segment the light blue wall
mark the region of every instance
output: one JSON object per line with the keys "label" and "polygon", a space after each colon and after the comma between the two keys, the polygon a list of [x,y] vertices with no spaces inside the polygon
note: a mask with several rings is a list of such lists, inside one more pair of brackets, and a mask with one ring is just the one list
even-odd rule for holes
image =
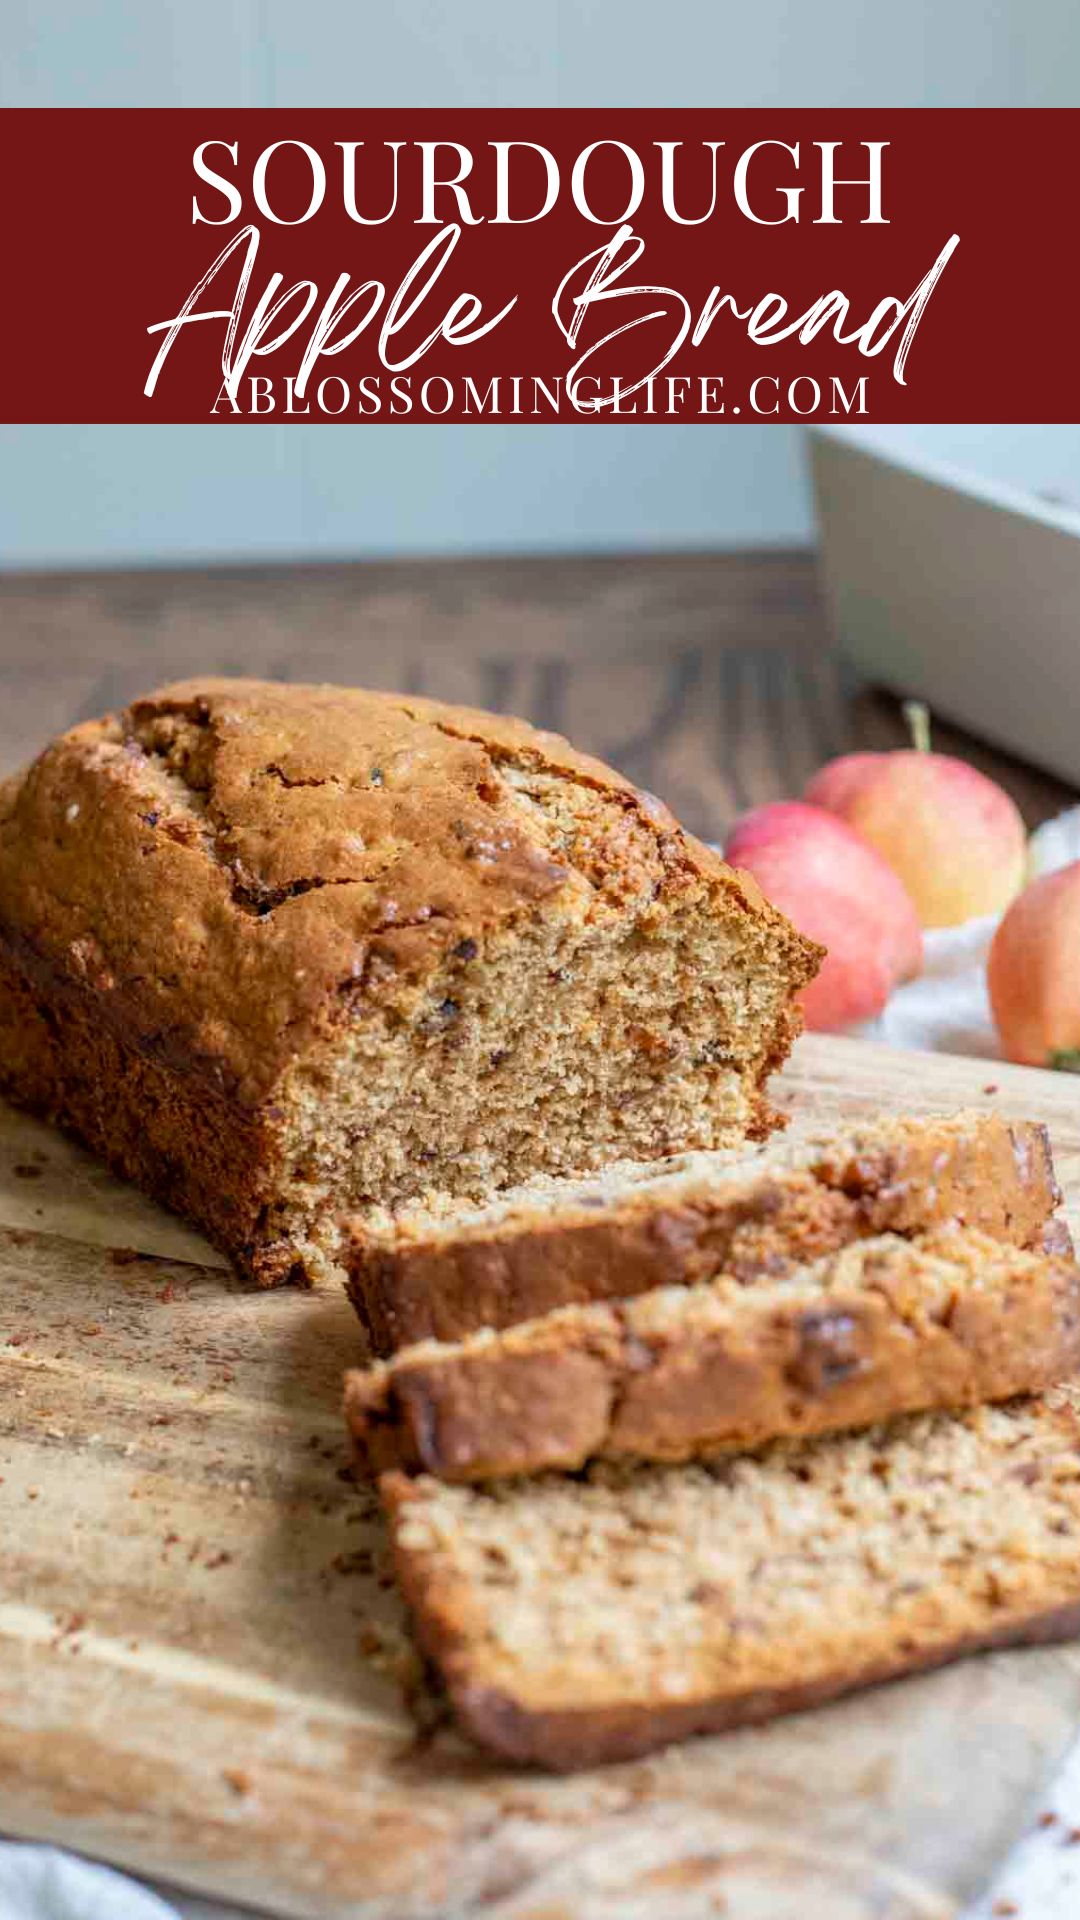
{"label": "light blue wall", "polygon": [[216,0],[187,0],[173,7],[147,0],[5,0],[0,105],[568,106],[1071,105],[1075,100],[1080,30],[1071,0],[909,0],[894,8],[876,0],[547,0]]}
{"label": "light blue wall", "polygon": [[[1057,0],[908,0],[896,8],[871,0],[577,0],[186,0],[174,6],[141,0],[3,0],[0,30],[0,105],[585,106],[1072,105],[1080,62],[1080,7]],[[201,428],[0,428],[0,566],[209,557],[791,542],[809,537],[809,507],[794,430],[780,427],[253,427],[218,425]]]}
{"label": "light blue wall", "polygon": [[220,426],[0,429],[0,541],[9,565],[42,566],[79,561],[226,556],[328,556],[496,550],[520,551],[739,544],[804,539],[808,529],[805,482],[794,436],[781,429],[742,429],[737,463],[710,429],[661,425],[634,429],[515,425],[389,428],[295,428]]}

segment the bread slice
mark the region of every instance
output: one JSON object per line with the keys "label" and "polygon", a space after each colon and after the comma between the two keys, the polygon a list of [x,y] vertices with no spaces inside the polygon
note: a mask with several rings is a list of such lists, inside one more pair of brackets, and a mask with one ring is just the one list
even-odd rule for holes
{"label": "bread slice", "polygon": [[167,687],[62,735],[22,774],[0,785],[0,1086],[13,1100],[53,1116],[155,1197],[187,1215],[259,1282],[338,1276],[339,1219],[442,1192],[471,1203],[528,1178],[763,1137],[776,1122],[763,1088],[802,1025],[797,996],[822,957],[743,877],[681,829],[665,807],[605,766],[527,723],[406,695],[211,677]]}
{"label": "bread slice", "polygon": [[[806,1136],[759,1150],[688,1155],[656,1166],[620,1165],[590,1182],[536,1181],[476,1211],[447,1206],[403,1209],[394,1219],[367,1223],[346,1248],[350,1294],[378,1355],[429,1338],[455,1341],[484,1326],[505,1327],[569,1304],[636,1294],[658,1286],[693,1283],[724,1270],[740,1278],[778,1273],[870,1234],[925,1228],[953,1218],[1020,1246],[1039,1245],[1060,1198],[1045,1128],[974,1110],[949,1117],[884,1119],[835,1137]],[[1067,1250],[1068,1236],[1055,1225],[1057,1241]]]}
{"label": "bread slice", "polygon": [[595,1466],[586,1478],[495,1481],[481,1489],[388,1473],[380,1483],[392,1530],[394,1558],[420,1643],[441,1677],[463,1729],[501,1757],[565,1770],[640,1754],[676,1739],[757,1721],[984,1648],[1064,1638],[1080,1631],[1080,1422],[1076,1389],[1058,1389],[1044,1397],[960,1414],[923,1414],[857,1435],[775,1444],[758,1454],[694,1466]]}
{"label": "bread slice", "polygon": [[689,1288],[663,1288],[623,1302],[567,1308],[503,1332],[482,1332],[459,1344],[424,1343],[375,1368],[346,1376],[345,1418],[368,1471],[402,1467],[458,1481],[580,1467],[594,1458],[677,1461],[790,1436],[864,1425],[907,1411],[969,1405],[1041,1389],[1080,1368],[1080,1270],[1073,1261],[1025,1252],[978,1233],[945,1228],[909,1241],[892,1235],[864,1240],[778,1280],[746,1285],[728,1277]]}

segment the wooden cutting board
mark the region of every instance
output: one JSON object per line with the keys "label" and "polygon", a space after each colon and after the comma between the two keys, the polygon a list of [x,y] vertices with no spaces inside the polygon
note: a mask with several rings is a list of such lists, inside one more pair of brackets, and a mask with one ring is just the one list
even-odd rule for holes
{"label": "wooden cutting board", "polygon": [[[1080,1717],[1080,1653],[1070,1648],[994,1656],[752,1731],[563,1781],[496,1768],[445,1730],[419,1739],[380,1660],[394,1655],[400,1623],[370,1498],[349,1480],[338,1409],[340,1372],[359,1352],[354,1316],[337,1294],[255,1294],[240,1287],[200,1239],[109,1178],[61,1137],[0,1108],[0,1830],[52,1840],[280,1914],[398,1920],[481,1914],[488,1920],[699,1920],[932,1920],[955,1914],[1030,1817]],[[822,1124],[875,1112],[993,1105],[1050,1122],[1066,1194],[1080,1209],[1080,1087],[1074,1079],[948,1057],[895,1053],[868,1043],[806,1038],[781,1083],[781,1097]]]}

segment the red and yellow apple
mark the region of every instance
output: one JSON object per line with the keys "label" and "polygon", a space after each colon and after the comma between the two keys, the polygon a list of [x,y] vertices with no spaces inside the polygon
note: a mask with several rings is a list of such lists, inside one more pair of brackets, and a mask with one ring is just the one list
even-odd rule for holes
{"label": "red and yellow apple", "polygon": [[820,973],[801,996],[808,1028],[821,1031],[834,1030],[877,1016],[897,984],[919,973],[922,962],[922,936],[918,916],[901,880],[877,851],[840,818],[816,806],[792,800],[767,804],[745,815],[731,831],[724,852],[729,863],[750,871],[768,898],[805,934],[828,948]]}
{"label": "red and yellow apple", "polygon": [[1019,810],[1004,791],[973,766],[946,753],[930,753],[930,717],[919,701],[909,701],[904,711],[916,744],[893,753],[847,753],[823,766],[802,796],[813,806],[823,806],[875,846],[907,888],[924,927],[954,927],[984,914],[1001,914],[1025,884],[1026,836]]}
{"label": "red and yellow apple", "polygon": [[879,852],[904,884],[925,928],[945,927],[1004,910],[1024,883],[1027,838],[1022,818],[1011,798],[983,773],[959,759],[915,747],[891,752],[861,752],[840,757],[824,766],[806,788],[804,800],[843,819]]}
{"label": "red and yellow apple", "polygon": [[996,932],[990,950],[987,974],[990,1003],[1004,1052],[1009,1059],[1025,1064],[1080,1070],[1080,861],[1036,879],[1012,904]]}

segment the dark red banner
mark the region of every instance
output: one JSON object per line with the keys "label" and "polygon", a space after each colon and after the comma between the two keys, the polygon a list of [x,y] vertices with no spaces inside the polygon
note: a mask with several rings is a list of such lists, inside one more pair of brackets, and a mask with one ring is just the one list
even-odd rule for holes
{"label": "dark red banner", "polygon": [[0,122],[5,189],[4,418],[7,422],[414,421],[1071,421],[1080,414],[1076,358],[1060,331],[1072,308],[1070,189],[1077,112],[1010,110],[588,111],[214,110],[6,111]]}

